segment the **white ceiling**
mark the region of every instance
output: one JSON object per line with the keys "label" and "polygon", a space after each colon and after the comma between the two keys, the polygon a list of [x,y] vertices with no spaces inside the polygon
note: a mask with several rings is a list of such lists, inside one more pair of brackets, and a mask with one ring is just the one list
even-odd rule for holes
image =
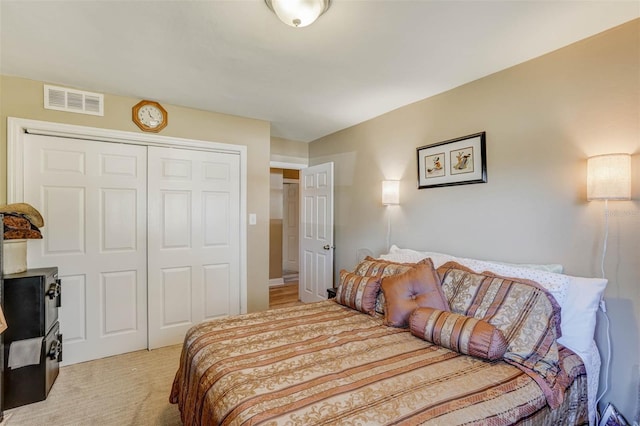
{"label": "white ceiling", "polygon": [[588,1],[471,1],[333,0],[331,8],[310,27],[295,29],[280,22],[261,0],[195,1],[152,1],[130,0],[16,1],[0,0],[0,73],[90,90],[271,121],[271,135],[294,140],[309,141],[541,55],[640,16],[640,2],[604,0]]}

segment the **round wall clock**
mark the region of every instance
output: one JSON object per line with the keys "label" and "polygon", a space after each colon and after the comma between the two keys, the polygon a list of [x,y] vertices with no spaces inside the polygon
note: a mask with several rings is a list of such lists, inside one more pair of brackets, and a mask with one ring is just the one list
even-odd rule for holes
{"label": "round wall clock", "polygon": [[158,102],[146,100],[142,100],[132,108],[132,118],[135,124],[142,130],[148,132],[158,132],[166,127],[168,123],[168,116],[167,112]]}

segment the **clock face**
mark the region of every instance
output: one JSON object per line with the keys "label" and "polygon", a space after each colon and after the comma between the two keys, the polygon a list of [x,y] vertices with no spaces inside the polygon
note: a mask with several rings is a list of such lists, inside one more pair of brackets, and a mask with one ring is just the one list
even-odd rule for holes
{"label": "clock face", "polygon": [[150,128],[155,128],[159,126],[163,122],[164,118],[164,114],[160,109],[153,105],[143,105],[138,111],[138,118],[142,124]]}
{"label": "clock face", "polygon": [[133,121],[141,130],[149,132],[158,132],[166,127],[168,123],[168,115],[166,110],[158,103],[153,101],[145,100],[141,101],[133,107]]}

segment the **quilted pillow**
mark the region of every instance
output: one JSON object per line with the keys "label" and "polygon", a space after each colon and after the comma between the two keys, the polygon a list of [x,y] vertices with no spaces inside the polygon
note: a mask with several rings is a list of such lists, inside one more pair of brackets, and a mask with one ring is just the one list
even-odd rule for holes
{"label": "quilted pillow", "polygon": [[383,278],[381,288],[385,298],[385,324],[396,327],[406,327],[411,313],[418,307],[428,307],[448,311],[447,301],[442,291],[439,278],[430,260],[404,273]]}
{"label": "quilted pillow", "polygon": [[376,277],[369,277],[356,275],[345,270],[340,270],[340,283],[336,291],[335,301],[340,304],[370,315],[374,315],[376,299],[380,289],[380,278]]}
{"label": "quilted pillow", "polygon": [[449,303],[451,312],[484,320],[496,327],[502,332],[508,344],[503,359],[529,374],[542,387],[551,409],[557,408],[563,400],[565,388],[568,384],[559,379],[561,372],[559,364],[559,346],[556,339],[561,336],[560,321],[560,307],[552,295],[537,283],[528,280],[502,277],[489,272],[477,273],[455,262],[448,262],[437,269],[442,281],[442,288]]}
{"label": "quilted pillow", "polygon": [[496,360],[502,358],[507,348],[507,343],[501,331],[487,322],[482,320],[431,308],[418,308],[410,315],[409,326],[412,334],[422,339],[463,354],[489,360]]}
{"label": "quilted pillow", "polygon": [[354,271],[354,274],[364,276],[377,276],[383,278],[387,276],[401,274],[408,271],[418,265],[418,263],[401,263],[388,261],[377,259],[367,256],[364,260],[357,265]]}
{"label": "quilted pillow", "polygon": [[[354,271],[355,275],[368,276],[374,276],[382,278],[393,275],[402,274],[414,268],[418,263],[401,263],[393,262],[377,259],[367,256],[364,260],[357,265]],[[380,292],[376,301],[376,312],[383,314],[385,313],[384,309],[385,303],[384,294]]]}

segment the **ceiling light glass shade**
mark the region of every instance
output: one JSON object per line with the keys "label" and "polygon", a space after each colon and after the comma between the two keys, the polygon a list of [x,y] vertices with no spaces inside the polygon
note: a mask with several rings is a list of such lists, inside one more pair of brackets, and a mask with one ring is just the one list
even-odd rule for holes
{"label": "ceiling light glass shade", "polygon": [[382,181],[382,205],[396,205],[400,204],[399,199],[400,194],[399,193],[400,185],[400,181]]}
{"label": "ceiling light glass shade", "polygon": [[265,0],[267,5],[278,17],[285,24],[295,27],[304,27],[311,24],[330,7],[331,0]]}
{"label": "ceiling light glass shade", "polygon": [[609,154],[592,157],[587,160],[587,200],[631,200],[631,156],[628,154]]}

